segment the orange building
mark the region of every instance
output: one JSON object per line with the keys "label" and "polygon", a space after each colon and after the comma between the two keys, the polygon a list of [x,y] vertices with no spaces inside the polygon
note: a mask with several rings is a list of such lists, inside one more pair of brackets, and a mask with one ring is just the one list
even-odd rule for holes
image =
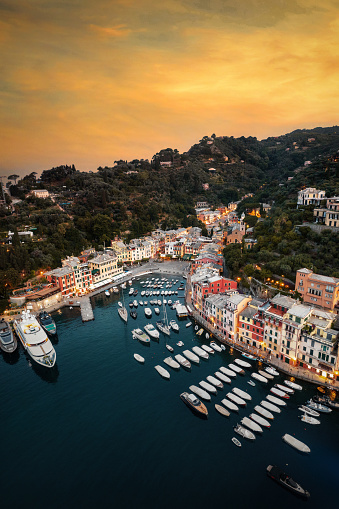
{"label": "orange building", "polygon": [[296,276],[296,283],[295,288],[302,296],[304,303],[310,304],[314,306],[323,308],[326,310],[332,311],[338,314],[339,312],[339,279],[316,274],[312,271],[306,268],[304,268],[297,271]]}

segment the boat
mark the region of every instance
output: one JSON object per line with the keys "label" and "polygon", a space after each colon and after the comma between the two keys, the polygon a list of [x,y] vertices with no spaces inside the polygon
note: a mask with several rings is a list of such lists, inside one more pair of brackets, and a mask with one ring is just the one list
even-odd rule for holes
{"label": "boat", "polygon": [[301,420],[306,423],[314,425],[316,425],[320,424],[320,421],[317,419],[309,415],[308,416],[306,412],[304,412],[304,414],[300,416]]}
{"label": "boat", "polygon": [[233,389],[232,387],[232,392],[236,394],[238,396],[245,400],[249,400],[248,401],[252,400],[252,397],[246,392],[236,387],[234,387]]}
{"label": "boat", "polygon": [[166,335],[170,336],[170,328],[168,324],[167,315],[165,305],[163,305],[163,319],[159,321],[156,322],[156,325],[158,329]]}
{"label": "boat", "polygon": [[231,384],[231,379],[222,373],[218,371],[213,374],[220,380],[225,383]]}
{"label": "boat", "polygon": [[292,388],[293,389],[298,390],[302,390],[302,386],[293,382],[289,380],[285,380],[284,382],[287,386]]}
{"label": "boat", "polygon": [[301,406],[297,408],[303,412],[307,412],[306,413],[313,417],[319,417],[320,415],[320,413],[304,405],[301,405]]}
{"label": "boat", "polygon": [[279,406],[286,406],[286,402],[282,400],[281,399],[276,397],[269,394],[266,397],[266,399],[275,404]]}
{"label": "boat", "polygon": [[240,441],[235,437],[231,437],[233,438],[231,439],[234,444],[238,447],[241,447],[242,445]]}
{"label": "boat", "polygon": [[215,386],[216,387],[221,390],[223,389],[223,383],[218,379],[211,375],[208,375],[206,378],[208,382]]}
{"label": "boat", "polygon": [[[129,302],[129,307],[132,308],[134,307],[133,302]],[[120,304],[121,304],[121,303],[120,302]]]}
{"label": "boat", "polygon": [[237,405],[242,406],[246,406],[246,401],[234,394],[235,393],[230,392],[226,394],[226,398],[227,396],[231,401]]}
{"label": "boat", "polygon": [[259,433],[263,433],[263,430],[260,425],[255,422],[249,418],[248,417],[244,417],[241,421],[241,423],[245,426],[246,426],[252,431]]}
{"label": "boat", "polygon": [[155,329],[154,325],[151,323],[148,324],[143,327],[146,332],[151,338],[156,340],[159,339],[159,331]]}
{"label": "boat", "polygon": [[207,418],[208,416],[208,411],[206,407],[194,394],[190,394],[186,392],[183,392],[180,396],[180,397],[189,408],[196,413],[202,417]]}
{"label": "boat", "polygon": [[189,361],[194,362],[198,364],[200,363],[200,360],[198,356],[189,350],[185,350],[184,352],[183,350],[183,354]]}
{"label": "boat", "polygon": [[251,364],[247,362],[240,359],[235,359],[234,362],[240,366],[246,368],[251,368],[252,366]]}
{"label": "boat", "polygon": [[169,344],[165,344],[166,349],[171,352],[174,352],[174,348],[170,345]]}
{"label": "boat", "polygon": [[152,316],[152,312],[151,308],[147,307],[145,308],[144,309],[144,313],[146,317],[147,318],[151,318]]}
{"label": "boat", "polygon": [[8,322],[3,318],[2,318],[0,322],[0,347],[3,351],[7,353],[11,353],[15,351],[17,347],[17,341]]}
{"label": "boat", "polygon": [[291,397],[284,392],[280,390],[275,387],[271,387],[270,392],[271,392],[277,396],[278,396],[285,399],[289,399]]}
{"label": "boat", "polygon": [[190,385],[192,386],[189,386],[190,391],[194,393],[204,400],[209,401],[211,400],[211,398],[210,394],[201,388],[194,385]]}
{"label": "boat", "polygon": [[265,371],[261,370],[258,370],[258,372],[259,374],[267,379],[272,380],[270,379],[274,379],[274,377],[275,376],[271,375]]}
{"label": "boat", "polygon": [[274,376],[279,376],[279,372],[276,370],[271,366],[264,368],[267,373]]}
{"label": "boat", "polygon": [[52,336],[56,335],[57,330],[56,325],[50,314],[44,310],[37,315],[37,319],[38,321],[41,325],[44,330],[47,334]]}
{"label": "boat", "polygon": [[303,498],[307,499],[310,497],[310,493],[308,491],[301,487],[301,485],[295,481],[278,467],[274,465],[269,465],[267,468],[267,475],[278,483],[285,488],[297,495]]}
{"label": "boat", "polygon": [[130,311],[130,316],[134,319],[138,318],[137,317],[137,312],[133,311]]}
{"label": "boat", "polygon": [[176,361],[183,367],[187,369],[191,369],[191,363],[184,357],[180,354],[176,354],[175,357]]}
{"label": "boat", "polygon": [[294,437],[288,434],[286,434],[282,436],[282,438],[285,442],[286,443],[295,448],[301,452],[306,453],[310,453],[311,449],[304,443],[298,440]]}
{"label": "boat", "polygon": [[292,388],[284,386],[285,385],[279,384],[275,384],[275,387],[284,392],[290,394],[294,394],[294,390]]}
{"label": "boat", "polygon": [[133,339],[138,339],[141,343],[149,345],[150,343],[150,337],[144,332],[139,328],[135,328],[137,329],[132,330],[132,333]]}
{"label": "boat", "polygon": [[56,353],[52,344],[42,327],[40,325],[35,316],[30,312],[30,308],[25,309],[20,316],[21,317],[13,321],[13,327],[24,348],[31,358],[38,364],[45,367],[51,368],[55,365],[56,359]]}
{"label": "boat", "polygon": [[197,324],[196,324],[194,328],[195,331],[198,331],[199,327]]}
{"label": "boat", "polygon": [[190,327],[191,325],[192,327],[192,322],[188,322],[186,325],[186,328]]}
{"label": "boat", "polygon": [[221,350],[225,351],[226,349],[226,348],[224,344],[220,344],[220,346]]}
{"label": "boat", "polygon": [[315,403],[314,401],[310,400],[307,402],[307,406],[312,409],[322,413],[328,413],[332,412],[332,409],[326,406],[319,403]]}
{"label": "boat", "polygon": [[155,314],[158,315],[160,314],[160,309],[157,307],[155,307],[154,310]]}
{"label": "boat", "polygon": [[229,366],[229,368],[236,372],[236,373],[244,375],[245,373],[245,371],[241,368],[238,366],[234,364],[231,363],[227,366]]}
{"label": "boat", "polygon": [[138,303],[137,300],[135,300],[133,301],[133,305],[136,309],[138,307]]}
{"label": "boat", "polygon": [[176,345],[180,347],[184,346],[184,344],[181,340],[177,342]]}
{"label": "boat", "polygon": [[114,286],[113,286],[112,290],[113,288],[113,293],[117,294],[118,292],[119,294],[119,291],[118,287]]}
{"label": "boat", "polygon": [[136,353],[134,355],[134,359],[138,361],[138,362],[143,364],[145,361],[144,357],[143,357],[140,355]]}
{"label": "boat", "polygon": [[[124,296],[124,292],[122,290],[122,297],[123,303],[119,302],[118,303],[119,307],[118,308],[118,313],[121,319],[126,323],[127,323],[128,319],[128,314],[127,310],[125,306]],[[121,287],[122,289],[122,286]]]}
{"label": "boat", "polygon": [[214,355],[215,351],[209,346],[204,344],[200,346],[202,347],[201,348],[207,352],[208,354],[213,355]]}
{"label": "boat", "polygon": [[200,357],[206,360],[209,358],[209,354],[201,348],[197,346],[193,346],[192,349],[192,351]]}
{"label": "boat", "polygon": [[179,327],[175,320],[173,318],[169,323],[169,324],[173,331],[174,330],[175,332],[179,332]]}
{"label": "boat", "polygon": [[238,406],[232,402],[225,398],[220,402],[224,405],[224,406],[230,410],[235,411],[233,412],[238,412],[239,410]]}
{"label": "boat", "polygon": [[257,385],[251,380],[250,379],[247,383],[252,386],[253,386]]}
{"label": "boat", "polygon": [[234,371],[225,367],[221,366],[219,369],[219,371],[228,376],[232,378],[236,378],[237,375],[236,374]]}
{"label": "boat", "polygon": [[249,417],[255,422],[261,426],[263,426],[267,428],[270,428],[271,426],[270,422],[268,421],[263,417],[254,413],[251,413]]}
{"label": "boat", "polygon": [[326,394],[326,390],[325,387],[321,386],[319,386],[318,385],[317,390],[323,394]]}
{"label": "boat", "polygon": [[272,403],[269,402],[265,400],[262,400],[260,403],[261,406],[272,412],[279,413],[281,413],[281,409],[277,406]]}
{"label": "boat", "polygon": [[328,406],[333,409],[339,409],[339,402],[334,401],[332,400],[327,396],[320,396],[316,395],[311,399],[317,403],[320,403],[326,405],[324,406]]}
{"label": "boat", "polygon": [[257,373],[252,373],[251,376],[252,377],[259,381],[263,383],[268,383],[268,379],[265,377]]}
{"label": "boat", "polygon": [[105,294],[107,298],[108,296],[109,298],[110,294],[109,290],[105,290]]}
{"label": "boat", "polygon": [[241,424],[235,424],[237,425],[233,427],[234,431],[244,438],[251,440],[255,440],[256,438],[254,434],[254,433],[240,425]]}
{"label": "boat", "polygon": [[199,336],[201,336],[204,331],[204,329],[202,328],[197,332],[195,333]]}
{"label": "boat", "polygon": [[211,341],[210,343],[211,349],[212,347],[215,351],[220,352],[223,350],[213,341]]}
{"label": "boat", "polygon": [[180,368],[180,364],[174,360],[170,355],[169,357],[165,358],[163,362],[169,366],[173,369],[178,369]]}
{"label": "boat", "polygon": [[261,405],[256,405],[254,408],[255,411],[264,417],[264,418],[273,420],[274,418],[273,414],[266,409],[260,406]]}
{"label": "boat", "polygon": [[216,404],[215,405],[215,409],[222,415],[226,417],[228,417],[230,416],[230,412],[225,408],[220,405]]}
{"label": "boat", "polygon": [[159,374],[164,378],[166,379],[170,379],[170,374],[166,369],[159,365],[154,366],[154,367]]}
{"label": "boat", "polygon": [[200,381],[199,383],[200,387],[210,393],[215,394],[217,393],[217,388],[211,384],[205,381]]}
{"label": "boat", "polygon": [[254,356],[250,354],[243,352],[241,355],[246,358],[252,360],[256,360],[258,359]]}

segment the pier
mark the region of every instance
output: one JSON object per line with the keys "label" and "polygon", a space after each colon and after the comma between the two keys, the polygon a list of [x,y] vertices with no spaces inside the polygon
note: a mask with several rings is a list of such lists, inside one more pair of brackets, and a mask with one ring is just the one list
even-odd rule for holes
{"label": "pier", "polygon": [[89,297],[82,297],[80,305],[80,309],[81,313],[82,321],[85,322],[89,321],[94,320],[94,316],[92,306]]}

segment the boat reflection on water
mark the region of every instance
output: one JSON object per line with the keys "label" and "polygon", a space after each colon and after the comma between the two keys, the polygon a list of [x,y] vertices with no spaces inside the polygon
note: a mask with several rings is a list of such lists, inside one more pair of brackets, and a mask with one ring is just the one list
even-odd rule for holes
{"label": "boat reflection on water", "polygon": [[15,351],[9,354],[0,350],[0,354],[1,354],[3,359],[7,364],[12,365],[16,364],[19,361],[20,357],[20,349],[21,345],[18,345],[18,346]]}

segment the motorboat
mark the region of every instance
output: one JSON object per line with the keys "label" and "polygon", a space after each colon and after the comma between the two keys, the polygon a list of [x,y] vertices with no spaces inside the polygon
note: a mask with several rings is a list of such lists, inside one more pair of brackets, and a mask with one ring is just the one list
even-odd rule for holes
{"label": "motorboat", "polygon": [[234,371],[225,367],[221,366],[219,369],[219,371],[228,376],[231,378],[236,378],[237,375],[236,374]]}
{"label": "motorboat", "polygon": [[119,307],[123,307],[123,305],[121,301],[118,301],[118,305]]}
{"label": "motorboat", "polygon": [[239,411],[239,407],[234,403],[225,398],[220,402],[224,405],[224,406],[230,410],[235,411],[233,412],[237,412]]}
{"label": "motorboat", "polygon": [[253,386],[257,385],[251,380],[250,380],[246,382],[248,383],[248,384],[252,386]]}
{"label": "motorboat", "polygon": [[169,366],[173,369],[180,369],[180,364],[176,361],[170,356],[166,358],[165,358],[163,362]]}
{"label": "motorboat", "polygon": [[224,344],[220,344],[220,346],[221,350],[225,351],[226,349],[226,348]]}
{"label": "motorboat", "polygon": [[249,363],[240,359],[235,359],[234,362],[238,365],[244,368],[252,368],[252,365]]}
{"label": "motorboat", "polygon": [[248,401],[252,400],[252,397],[246,392],[236,387],[233,387],[232,390],[233,394],[234,393],[241,398]]}
{"label": "motorboat", "polygon": [[209,358],[209,354],[201,348],[197,346],[193,346],[192,349],[192,351],[200,357],[206,360]]}
{"label": "motorboat", "polygon": [[268,379],[274,379],[274,376],[270,374],[265,371],[261,370],[258,370],[258,373],[262,376]]}
{"label": "motorboat", "polygon": [[144,357],[143,357],[140,355],[136,353],[134,355],[134,359],[138,361],[138,362],[143,364],[145,361]]}
{"label": "motorboat", "polygon": [[134,319],[138,318],[137,317],[137,312],[135,311],[130,311],[130,316]]}
{"label": "motorboat", "polygon": [[275,384],[275,387],[284,392],[290,394],[294,394],[294,390],[292,388],[285,386],[281,384]]}
{"label": "motorboat", "polygon": [[244,375],[245,373],[245,371],[243,369],[236,365],[232,363],[231,363],[227,366],[231,369],[238,374],[240,374]]}
{"label": "motorboat", "polygon": [[155,307],[154,310],[155,314],[158,315],[160,314],[160,309],[157,307]]}
{"label": "motorboat", "polygon": [[220,380],[225,383],[231,384],[231,379],[222,373],[218,371],[213,374]]}
{"label": "motorboat", "polygon": [[170,345],[169,344],[165,344],[166,349],[171,352],[173,353],[174,352],[174,348]]}
{"label": "motorboat", "polygon": [[155,329],[154,325],[151,323],[148,324],[143,327],[146,332],[151,338],[156,340],[159,339],[159,331]]}
{"label": "motorboat", "polygon": [[144,302],[141,300],[139,300],[139,305],[142,306],[144,305]]}
{"label": "motorboat", "polygon": [[290,397],[290,396],[286,394],[286,393],[275,387],[271,387],[270,392],[271,392],[277,396],[278,396],[285,399],[289,399]]}
{"label": "motorboat", "polygon": [[223,383],[218,379],[211,375],[208,375],[206,378],[208,382],[215,386],[216,387],[220,390],[224,389],[223,388]]}
{"label": "motorboat", "polygon": [[183,392],[180,396],[180,397],[189,408],[196,413],[202,417],[207,418],[208,416],[208,411],[206,407],[194,394],[190,394],[186,392]]}
{"label": "motorboat", "polygon": [[191,364],[185,357],[180,354],[176,354],[175,357],[176,361],[183,367],[187,369],[191,369]]}
{"label": "motorboat", "polygon": [[297,408],[303,412],[307,412],[306,413],[313,417],[319,417],[320,415],[320,413],[304,405],[301,405],[301,406]]}
{"label": "motorboat", "polygon": [[146,317],[147,318],[151,318],[152,316],[152,312],[151,308],[147,307],[145,308],[144,309],[144,313]]}
{"label": "motorboat", "polygon": [[17,341],[8,322],[3,318],[2,318],[0,322],[0,347],[3,351],[7,353],[11,353],[15,351],[17,347]]}
{"label": "motorboat", "polygon": [[310,400],[306,403],[308,407],[321,413],[328,413],[332,412],[332,409],[326,406],[319,403],[315,403],[314,401]]}
{"label": "motorboat", "polygon": [[274,418],[273,414],[266,409],[260,406],[261,405],[256,405],[254,408],[254,410],[262,416],[267,419],[269,419],[273,420]]}
{"label": "motorboat", "polygon": [[310,453],[311,449],[304,443],[298,440],[294,437],[288,434],[286,434],[282,436],[282,438],[286,443],[295,448],[301,452],[306,453]]}
{"label": "motorboat", "polygon": [[255,440],[256,438],[254,434],[254,433],[240,425],[241,424],[235,424],[237,425],[233,427],[234,431],[244,438],[251,440]]}
{"label": "motorboat", "polygon": [[106,297],[110,297],[110,293],[109,290],[105,290],[105,292],[104,292]]}
{"label": "motorboat", "polygon": [[234,444],[238,447],[241,447],[242,445],[240,441],[235,437],[231,437],[233,438],[231,439]]}
{"label": "motorboat", "polygon": [[214,355],[215,351],[209,346],[204,344],[200,346],[202,347],[201,348],[206,351],[209,355]]}
{"label": "motorboat", "polygon": [[263,383],[268,383],[268,379],[265,377],[257,373],[252,373],[251,376],[252,377],[257,380]]}
{"label": "motorboat", "polygon": [[250,354],[243,352],[241,355],[246,358],[250,360],[256,360],[258,359],[254,356]]}
{"label": "motorboat", "polygon": [[192,327],[192,322],[188,322],[186,325],[186,328],[190,327],[191,325]]}
{"label": "motorboat", "polygon": [[175,320],[171,320],[169,323],[169,324],[173,331],[178,332],[179,332],[179,327]]}
{"label": "motorboat", "polygon": [[200,381],[199,383],[200,387],[210,393],[215,394],[217,393],[217,388],[211,384],[205,381]]}
{"label": "motorboat", "polygon": [[137,339],[143,344],[149,345],[150,343],[150,337],[144,332],[139,328],[135,328],[137,329],[132,330],[132,335],[133,339]]}
{"label": "motorboat", "polygon": [[138,303],[137,300],[135,300],[133,301],[133,305],[136,309],[138,307]]}
{"label": "motorboat", "polygon": [[180,347],[184,346],[184,344],[181,340],[177,342],[176,345]]}
{"label": "motorboat", "polygon": [[244,417],[241,421],[241,423],[252,431],[259,433],[263,433],[263,430],[260,425],[255,422],[249,418],[248,417]]}
{"label": "motorboat", "polygon": [[34,361],[41,366],[51,368],[55,365],[56,359],[56,353],[52,344],[45,332],[33,314],[32,315],[29,308],[22,312],[21,317],[13,321],[13,327],[24,348],[31,358]]}
{"label": "motorboat", "polygon": [[307,499],[310,497],[310,493],[308,491],[301,487],[301,485],[295,481],[278,467],[274,465],[269,465],[267,468],[267,475],[278,483],[285,488],[297,495],[303,498]]}
{"label": "motorboat", "polygon": [[316,425],[320,424],[320,421],[317,419],[309,415],[308,416],[306,412],[304,414],[300,416],[301,420],[306,423],[309,424]]}
{"label": "motorboat", "polygon": [[265,371],[269,374],[275,376],[279,376],[279,372],[276,370],[271,366],[267,367],[265,367]]}
{"label": "motorboat", "polygon": [[154,367],[159,374],[164,378],[166,379],[170,379],[170,374],[166,369],[159,365],[154,366]]}
{"label": "motorboat", "polygon": [[215,351],[219,352],[222,352],[222,349],[213,341],[211,341],[210,343],[211,349],[212,347]]}
{"label": "motorboat", "polygon": [[270,428],[271,426],[270,422],[268,421],[263,417],[254,413],[251,413],[249,417],[255,422],[261,426],[263,426],[267,428]]}
{"label": "motorboat", "polygon": [[284,383],[284,384],[293,389],[298,390],[302,390],[302,386],[289,380],[285,380]]}
{"label": "motorboat", "polygon": [[242,406],[246,406],[246,401],[234,394],[235,393],[230,392],[226,394],[226,398],[227,396],[231,401],[237,405]]}
{"label": "motorboat", "polygon": [[281,413],[281,409],[277,406],[272,403],[269,402],[265,400],[262,400],[260,403],[261,406],[272,412],[279,413]]}
{"label": "motorboat", "polygon": [[192,386],[189,386],[190,391],[194,393],[201,398],[207,401],[210,401],[211,399],[211,398],[210,394],[201,388],[194,385],[190,385]]}
{"label": "motorboat", "polygon": [[216,404],[215,405],[215,409],[222,415],[226,417],[228,417],[230,416],[230,412],[225,408],[220,405]]}
{"label": "motorboat", "polygon": [[184,352],[183,350],[183,354],[189,361],[194,362],[198,364],[200,363],[200,360],[198,356],[189,350],[185,350]]}
{"label": "motorboat", "polygon": [[335,401],[331,399],[327,396],[319,396],[317,395],[312,398],[312,399],[314,402],[324,404],[322,405],[328,406],[333,409],[339,409],[339,402]]}
{"label": "motorboat", "polygon": [[37,319],[46,333],[51,336],[55,336],[57,332],[56,324],[55,323],[50,314],[44,310],[37,315]]}
{"label": "motorboat", "polygon": [[275,404],[279,406],[286,406],[286,402],[272,395],[268,394],[266,397],[266,399]]}

